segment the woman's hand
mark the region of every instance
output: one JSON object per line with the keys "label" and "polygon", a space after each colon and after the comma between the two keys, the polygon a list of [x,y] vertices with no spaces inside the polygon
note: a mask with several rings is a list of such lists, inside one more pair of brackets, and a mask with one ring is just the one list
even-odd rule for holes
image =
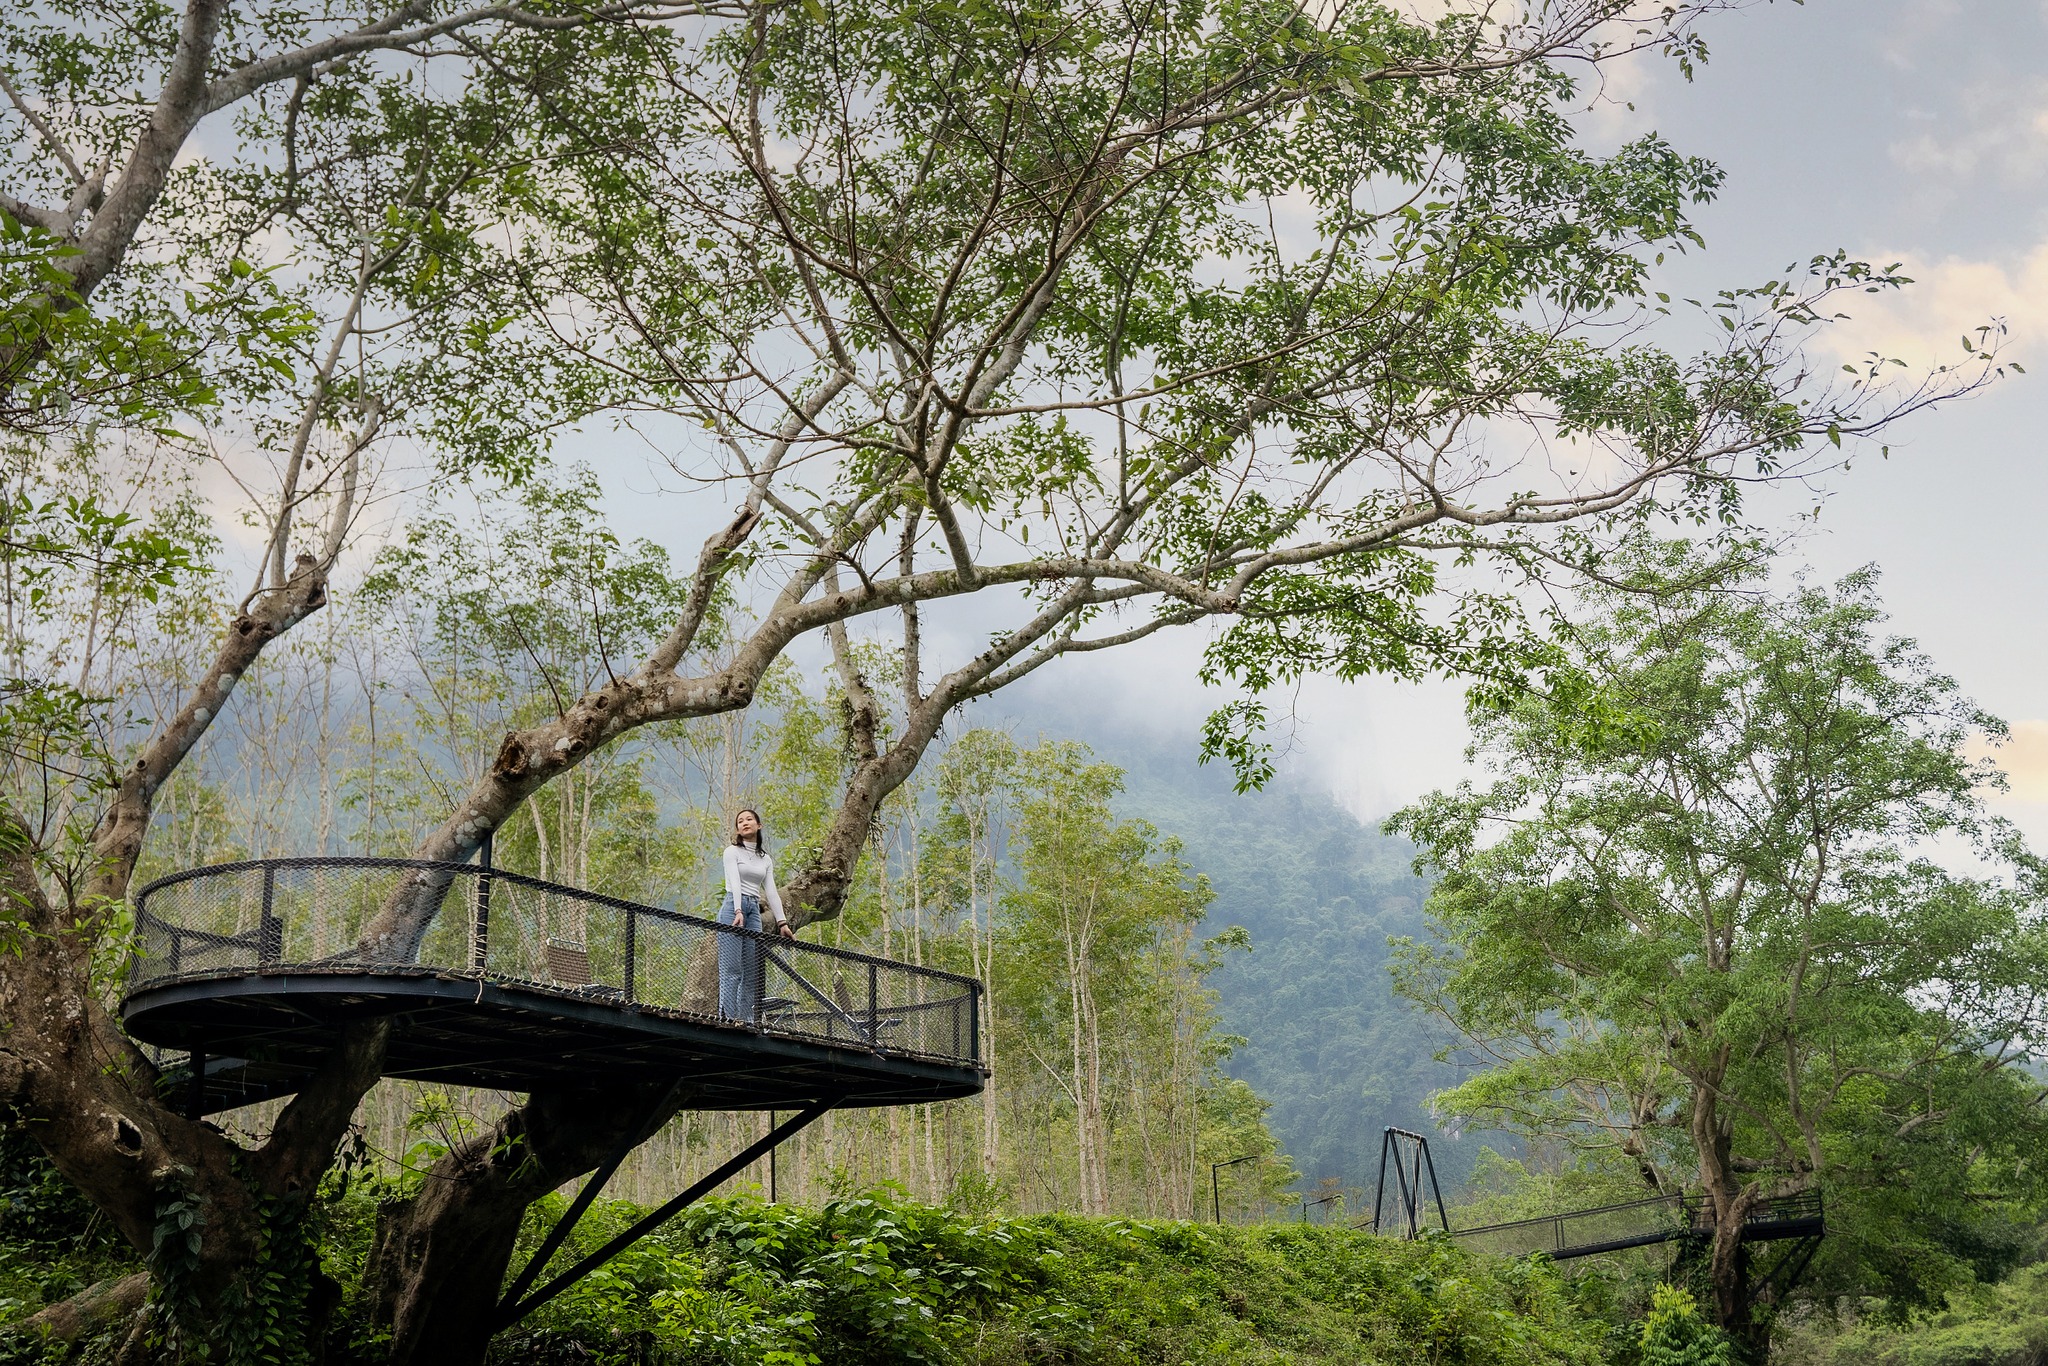
{"label": "woman's hand", "polygon": [[794,940],[794,931],[788,921],[785,920],[778,923],[778,928],[780,933],[785,939]]}

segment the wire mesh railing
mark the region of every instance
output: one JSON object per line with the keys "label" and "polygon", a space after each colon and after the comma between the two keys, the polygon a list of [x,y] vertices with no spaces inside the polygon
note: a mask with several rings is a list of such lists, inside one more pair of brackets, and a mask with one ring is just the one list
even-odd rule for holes
{"label": "wire mesh railing", "polygon": [[1588,1210],[1573,1211],[1452,1232],[1451,1236],[1461,1245],[1497,1256],[1520,1256],[1539,1251],[1555,1255],[1585,1248],[1609,1248],[1663,1242],[1681,1235],[1690,1225],[1690,1214],[1685,1197],[1670,1194]]}
{"label": "wire mesh railing", "polygon": [[[621,1006],[627,1005],[827,1043],[964,1064],[980,1063],[979,983],[970,977],[740,928],[478,865],[381,858],[300,857],[248,861],[190,870],[156,880],[137,895],[137,954],[130,976],[131,992],[175,980],[250,973],[423,971],[506,982]],[[440,904],[415,953],[400,963],[367,948],[366,939],[381,913],[404,898],[419,899],[423,886]]]}
{"label": "wire mesh railing", "polygon": [[[1711,1203],[1696,1195],[1669,1194],[1595,1208],[1452,1231],[1450,1236],[1462,1246],[1495,1255],[1516,1256],[1542,1251],[1553,1256],[1575,1256],[1666,1242],[1690,1236],[1707,1236],[1717,1224]],[[1743,1219],[1742,1237],[1751,1242],[1809,1232],[1823,1221],[1821,1192],[1812,1191],[1760,1200],[1749,1207]]]}

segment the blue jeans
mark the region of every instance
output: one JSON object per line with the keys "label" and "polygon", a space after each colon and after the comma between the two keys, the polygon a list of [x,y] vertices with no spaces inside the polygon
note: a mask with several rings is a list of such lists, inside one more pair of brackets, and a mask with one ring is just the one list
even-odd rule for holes
{"label": "blue jeans", "polygon": [[[752,1023],[757,1018],[763,983],[763,946],[759,941],[734,933],[723,933],[718,936],[719,972],[719,1009],[721,1017]],[[761,929],[759,900],[751,894],[740,898],[744,930],[758,933]],[[733,927],[734,913],[731,892],[726,892],[716,920],[722,926]]]}

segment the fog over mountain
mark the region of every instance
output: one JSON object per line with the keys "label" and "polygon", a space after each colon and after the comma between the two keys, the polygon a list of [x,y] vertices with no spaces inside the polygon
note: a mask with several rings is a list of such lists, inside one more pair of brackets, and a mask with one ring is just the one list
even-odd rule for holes
{"label": "fog over mountain", "polygon": [[1412,847],[1363,823],[1311,776],[1308,764],[1287,764],[1265,791],[1238,795],[1226,767],[1197,763],[1194,733],[1114,722],[1046,688],[1010,718],[983,711],[971,723],[1005,726],[1025,742],[1040,736],[1081,739],[1128,775],[1121,810],[1185,841],[1185,858],[1215,885],[1208,932],[1242,924],[1251,934],[1252,950],[1229,953],[1214,979],[1226,1031],[1244,1038],[1226,1067],[1272,1102],[1270,1121],[1310,1185],[1331,1177],[1356,1190],[1350,1209],[1369,1213],[1384,1125],[1427,1132],[1447,1193],[1466,1176],[1483,1137],[1440,1137],[1426,1107],[1427,1095],[1458,1080],[1458,1065],[1433,1058],[1447,1038],[1433,1022],[1395,994],[1388,970],[1391,938],[1426,934],[1421,909],[1428,885],[1412,872]]}

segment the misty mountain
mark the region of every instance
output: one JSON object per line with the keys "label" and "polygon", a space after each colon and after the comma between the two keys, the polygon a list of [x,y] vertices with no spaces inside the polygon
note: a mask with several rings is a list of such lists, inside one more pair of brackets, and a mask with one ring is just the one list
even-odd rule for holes
{"label": "misty mountain", "polygon": [[1458,1067],[1432,1056],[1447,1040],[1440,1026],[1393,993],[1389,938],[1425,935],[1421,909],[1428,885],[1412,872],[1413,847],[1360,822],[1330,794],[1284,773],[1263,791],[1238,795],[1226,767],[1196,763],[1194,737],[1149,734],[1096,722],[1071,710],[1034,709],[1013,724],[1020,741],[1043,734],[1081,739],[1128,775],[1121,810],[1185,841],[1185,859],[1215,885],[1207,932],[1242,924],[1251,934],[1252,950],[1229,953],[1214,977],[1225,1031],[1245,1039],[1225,1066],[1273,1103],[1269,1121],[1310,1184],[1332,1176],[1354,1191],[1350,1211],[1369,1213],[1384,1125],[1426,1132],[1447,1194],[1467,1175],[1481,1140],[1440,1136],[1424,1102],[1429,1094],[1458,1080]]}

